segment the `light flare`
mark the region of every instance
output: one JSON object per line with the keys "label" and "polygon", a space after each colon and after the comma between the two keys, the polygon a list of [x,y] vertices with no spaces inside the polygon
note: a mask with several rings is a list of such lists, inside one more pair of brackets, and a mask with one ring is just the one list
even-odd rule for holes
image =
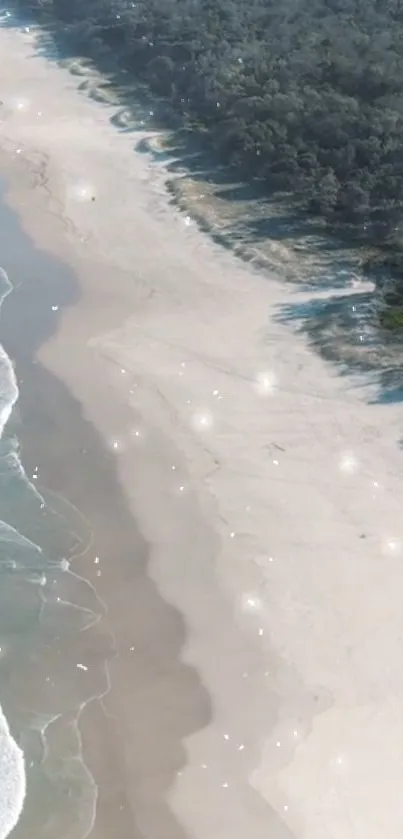
{"label": "light flare", "polygon": [[197,412],[197,413],[193,415],[192,420],[192,425],[195,430],[200,431],[208,430],[212,428],[214,423],[212,414],[208,411]]}
{"label": "light flare", "polygon": [[255,392],[260,396],[264,397],[272,395],[276,391],[278,384],[277,375],[272,371],[267,371],[263,372],[259,372],[256,376],[253,384]]}
{"label": "light flare", "polygon": [[340,471],[346,474],[354,474],[358,471],[359,467],[359,462],[357,458],[352,451],[345,451],[342,455],[339,461],[339,467]]}

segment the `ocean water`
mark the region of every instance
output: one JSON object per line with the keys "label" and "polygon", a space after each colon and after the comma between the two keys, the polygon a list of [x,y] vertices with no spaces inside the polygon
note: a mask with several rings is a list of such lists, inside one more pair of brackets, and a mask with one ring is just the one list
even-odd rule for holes
{"label": "ocean water", "polygon": [[[92,828],[97,797],[96,785],[83,759],[78,721],[83,709],[94,697],[101,696],[110,688],[106,660],[98,653],[93,667],[91,637],[104,613],[104,606],[92,585],[73,571],[74,557],[83,553],[91,543],[92,535],[88,524],[77,511],[62,498],[40,487],[40,464],[28,475],[25,471],[19,445],[19,386],[13,365],[4,348],[0,345],[0,839],[9,835],[39,839],[86,837]],[[2,314],[4,301],[13,291],[13,282],[4,269],[0,267],[0,341],[2,337]]]}

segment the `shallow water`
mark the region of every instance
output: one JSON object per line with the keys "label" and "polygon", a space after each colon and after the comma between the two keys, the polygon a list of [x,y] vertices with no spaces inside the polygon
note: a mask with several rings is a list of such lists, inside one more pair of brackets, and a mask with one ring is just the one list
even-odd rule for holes
{"label": "shallow water", "polygon": [[[0,839],[5,839],[17,822],[13,837],[32,835],[37,839],[62,835],[66,837],[85,837],[92,827],[97,795],[96,785],[83,760],[78,719],[88,701],[105,693],[109,686],[106,660],[108,653],[101,640],[94,642],[94,630],[105,610],[92,585],[71,570],[70,562],[91,544],[92,536],[88,525],[78,511],[61,498],[40,486],[40,464],[27,476],[19,448],[19,386],[16,373],[6,351],[0,347],[0,706]],[[21,279],[0,269],[0,299],[2,303]],[[81,661],[81,650],[87,650],[87,661]],[[4,314],[0,322],[0,341],[3,333]]]}

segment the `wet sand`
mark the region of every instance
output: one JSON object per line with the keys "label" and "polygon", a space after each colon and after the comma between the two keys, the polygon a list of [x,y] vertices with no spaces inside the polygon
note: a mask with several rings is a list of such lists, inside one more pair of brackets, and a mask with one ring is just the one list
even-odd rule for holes
{"label": "wet sand", "polygon": [[[57,298],[59,307],[78,303],[79,289],[71,270],[36,249],[19,227],[16,216],[3,208],[0,218],[0,250],[2,264],[18,285],[2,311],[2,341],[16,366],[20,389],[17,416],[18,435],[22,445],[22,460],[29,476],[39,466],[38,490],[58,494],[79,510],[94,537],[84,555],[71,558],[74,569],[93,584],[108,610],[99,625],[74,642],[76,660],[88,663],[88,694],[96,692],[105,656],[113,689],[103,698],[89,703],[80,720],[85,759],[99,787],[97,817],[92,837],[143,836],[185,837],[185,832],[166,805],[165,794],[186,761],[183,739],[207,724],[211,713],[209,698],[195,669],[180,660],[186,636],[182,615],[163,600],[148,573],[149,549],[127,507],[116,473],[115,459],[64,384],[35,359],[41,345],[58,328],[52,301]],[[63,756],[63,728],[68,719],[49,727],[50,741],[60,741],[60,752]],[[32,827],[22,819],[15,836],[31,835]],[[61,836],[78,836],[80,832],[67,832]],[[72,818],[74,831],[79,829]]]}
{"label": "wet sand", "polygon": [[[68,654],[90,662],[94,681],[104,692],[103,662],[107,659],[111,688],[101,701],[90,702],[79,719],[85,760],[99,788],[96,823],[90,836],[101,839],[114,835],[170,839],[192,835],[170,804],[170,796],[186,771],[189,741],[212,723],[212,698],[192,660],[199,647],[219,676],[223,698],[221,713],[225,720],[227,694],[235,691],[239,703],[234,710],[248,722],[242,725],[249,741],[249,755],[239,754],[240,769],[248,765],[255,748],[254,731],[267,716],[270,725],[278,702],[258,654],[249,640],[238,633],[230,605],[219,589],[212,593],[209,578],[217,550],[217,538],[200,504],[182,454],[125,397],[138,387],[134,377],[115,364],[106,365],[103,357],[85,350],[96,316],[110,325],[125,314],[128,296],[133,301],[131,279],[124,275],[113,289],[114,308],[110,309],[106,270],[95,263],[92,288],[86,296],[70,270],[25,239],[22,247],[17,218],[7,213],[2,228],[2,263],[17,286],[4,305],[2,339],[11,358],[15,361],[21,392],[16,412],[23,462],[29,476],[38,467],[38,487],[67,500],[83,516],[94,539],[87,552],[72,560],[72,569],[90,581],[107,610],[99,628]],[[215,819],[217,814],[225,832],[228,822],[235,828],[238,815],[227,812],[226,793],[234,746],[227,750],[227,735],[219,716],[201,746],[194,795],[200,788],[200,799],[187,796],[190,822],[206,798],[219,797],[204,817]],[[162,546],[167,572],[174,586],[185,590],[189,583],[198,602],[192,605],[205,626],[204,637],[189,639],[183,615],[161,596],[153,579]],[[3,171],[8,171],[13,206],[24,216],[30,176],[38,177],[31,162],[3,158]],[[263,837],[269,824],[280,839],[288,839],[289,831],[251,789],[245,789],[258,820],[256,837]],[[91,389],[90,411],[84,409],[61,380],[39,361],[44,353],[48,366],[66,367],[85,390]],[[134,514],[139,494],[148,508],[157,536],[149,546],[141,534]],[[66,232],[38,204],[35,219],[58,245],[57,236]],[[61,721],[46,731],[62,754],[68,740]],[[116,467],[116,461],[131,476],[123,494]],[[33,827],[22,818],[16,834],[23,839]],[[74,317],[66,333],[59,321],[70,313]],[[218,753],[213,773],[204,756]],[[223,652],[216,658],[210,654],[218,640]],[[191,566],[187,581],[182,577],[183,561]],[[70,816],[66,806],[66,839],[70,839]],[[250,819],[247,807],[242,807],[245,829]],[[107,308],[98,293],[107,288]],[[124,440],[122,451],[113,449],[115,442]],[[87,418],[95,417],[102,436]],[[203,791],[203,774],[212,788]],[[180,493],[181,480],[186,482],[185,498]]]}

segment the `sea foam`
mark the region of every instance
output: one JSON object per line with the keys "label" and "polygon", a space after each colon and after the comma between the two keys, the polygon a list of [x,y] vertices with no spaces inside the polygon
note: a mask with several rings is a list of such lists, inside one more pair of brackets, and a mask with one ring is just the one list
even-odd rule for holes
{"label": "sea foam", "polygon": [[[24,757],[23,753],[11,735],[6,718],[0,706],[0,839],[5,839],[13,829],[18,821],[23,808],[26,789],[26,779]],[[4,348],[0,344],[0,440],[19,395],[18,385],[13,365]],[[0,267],[0,305],[12,290],[12,285],[5,270]]]}
{"label": "sea foam", "polygon": [[24,758],[23,753],[16,743],[10,733],[7,721],[0,708],[0,839],[5,839],[13,829],[17,823],[22,810],[25,797],[26,785]]}

